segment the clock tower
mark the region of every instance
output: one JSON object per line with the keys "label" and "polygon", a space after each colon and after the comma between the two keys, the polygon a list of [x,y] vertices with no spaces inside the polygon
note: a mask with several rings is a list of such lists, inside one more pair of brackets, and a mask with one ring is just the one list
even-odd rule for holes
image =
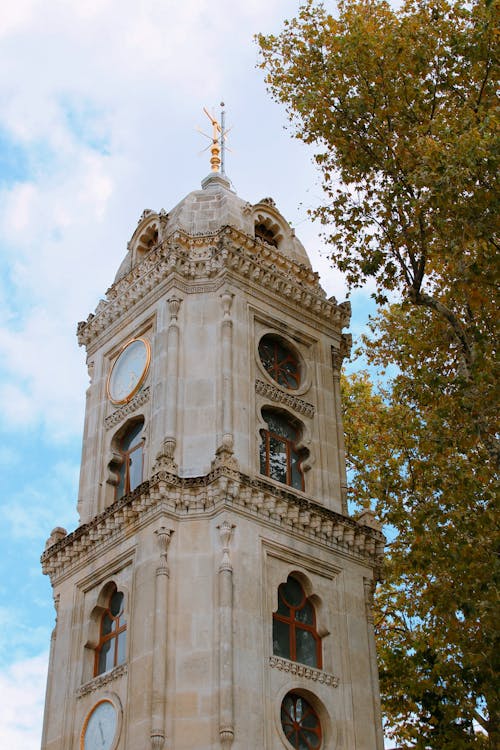
{"label": "clock tower", "polygon": [[371,512],[356,519],[348,516],[339,381],[342,359],[349,351],[349,304],[326,298],[304,248],[270,197],[251,204],[237,197],[224,174],[215,171],[169,212],[143,211],[115,279],[92,315],[78,325],[78,342],[86,348],[89,374],[78,504],[80,524],[72,534],[55,527],[42,554],[43,572],[50,576],[57,615],[51,643],[42,750],[291,750],[383,750],[371,601],[385,540]]}

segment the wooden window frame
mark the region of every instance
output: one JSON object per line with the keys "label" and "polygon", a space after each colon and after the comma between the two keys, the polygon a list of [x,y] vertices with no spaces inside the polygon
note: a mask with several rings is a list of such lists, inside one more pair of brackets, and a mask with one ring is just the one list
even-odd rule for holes
{"label": "wooden window frame", "polygon": [[[263,337],[259,343],[259,356],[263,366],[268,374],[279,386],[293,391],[299,389],[301,384],[301,374],[300,361],[297,355],[293,352],[288,344],[272,334]],[[271,369],[265,366],[260,350],[262,346],[272,347],[272,364]],[[293,376],[297,382],[295,386],[290,385],[287,381],[288,372],[283,367],[284,363],[292,362],[294,369]],[[286,359],[278,359],[278,347],[280,347],[288,353]],[[285,383],[280,382],[280,375],[283,374]]]}
{"label": "wooden window frame", "polygon": [[[301,583],[296,578],[292,578],[300,587],[303,597],[299,606],[292,606],[285,598],[280,589],[283,584],[278,587],[278,596],[284,603],[289,610],[290,614],[288,616],[281,614],[277,611],[273,613],[273,621],[277,621],[288,625],[290,660],[299,663],[305,663],[298,661],[297,657],[296,634],[297,629],[309,632],[313,636],[316,646],[316,664],[313,668],[322,669],[322,647],[321,638],[318,633],[316,625],[316,610],[314,605],[307,596]],[[311,626],[296,619],[296,613],[304,608],[306,604],[310,605],[313,615],[313,622]]]}
{"label": "wooden window frame", "polygon": [[[130,457],[133,452],[139,449],[142,451],[141,460],[141,479],[143,475],[144,463],[143,438],[139,438],[139,442],[129,450],[124,451],[122,450],[118,450],[123,460],[119,471],[121,471],[123,466],[125,472],[124,479],[124,485],[123,496],[130,492],[130,468],[131,462]],[[118,493],[118,485],[115,492]]]}
{"label": "wooden window frame", "polygon": [[[317,712],[312,704],[308,700],[298,693],[291,691],[285,695],[282,702],[280,712],[281,726],[287,740],[295,750],[299,750],[301,743],[305,743],[309,750],[319,750],[323,743],[323,735],[321,722]],[[297,714],[296,707],[298,699],[306,702],[307,710],[301,717],[299,721],[295,718]],[[312,714],[316,721],[316,727],[303,726],[303,719]],[[301,734],[301,730],[317,736],[319,744],[311,745],[307,737]],[[284,705],[287,698],[291,698],[293,702],[293,716]],[[286,727],[289,727],[291,731],[287,732]],[[296,736],[292,740],[293,733]],[[287,714],[284,720],[284,714]]]}
{"label": "wooden window frame", "polygon": [[[119,440],[118,445],[116,450],[121,459],[118,470],[118,481],[115,487],[115,501],[131,492],[130,483],[130,477],[131,455],[137,450],[141,449],[141,456],[140,471],[141,481],[139,484],[143,481],[144,471],[144,438],[141,434],[144,428],[144,422],[143,420],[141,428],[136,437],[138,441],[129,448],[124,450],[122,446],[130,433],[134,428],[134,423],[130,425]],[[122,478],[123,475],[123,487],[122,494],[119,495]]]}
{"label": "wooden window frame", "polygon": [[[109,670],[102,672],[99,671],[99,662],[102,649],[106,643],[114,639],[112,646],[113,654],[113,663],[111,669],[119,665],[118,656],[118,651],[119,635],[127,630],[127,624],[124,618],[124,608],[115,617],[112,613],[110,607],[112,597],[117,593],[123,593],[116,590],[111,593],[108,602],[108,606],[101,615],[99,629],[99,641],[95,649],[94,670],[94,677],[104,673]],[[109,616],[112,621],[117,622],[117,627],[103,636],[103,627],[105,616]],[[120,626],[120,619],[124,620]]]}
{"label": "wooden window frame", "polygon": [[[286,454],[286,485],[304,491],[305,488],[304,473],[302,469],[302,460],[296,448],[295,442],[269,429],[265,429],[261,431],[263,439],[265,442],[265,476],[274,479],[270,473],[270,456],[271,458],[270,444],[271,438],[285,444]],[[295,487],[292,483],[292,450],[297,456],[297,469],[301,478],[301,487]]]}

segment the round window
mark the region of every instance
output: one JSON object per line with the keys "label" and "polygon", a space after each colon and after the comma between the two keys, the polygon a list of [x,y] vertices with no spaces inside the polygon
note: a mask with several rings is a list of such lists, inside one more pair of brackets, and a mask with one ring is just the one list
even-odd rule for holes
{"label": "round window", "polygon": [[321,725],[317,713],[311,705],[305,698],[298,694],[291,692],[284,697],[281,707],[281,724],[285,735],[291,746],[297,750],[317,750],[321,747],[322,735]]}
{"label": "round window", "polygon": [[300,364],[299,358],[291,348],[280,338],[271,334],[267,334],[260,340],[259,347],[259,356],[263,366],[269,375],[280,385],[292,390],[298,389],[301,381]]}

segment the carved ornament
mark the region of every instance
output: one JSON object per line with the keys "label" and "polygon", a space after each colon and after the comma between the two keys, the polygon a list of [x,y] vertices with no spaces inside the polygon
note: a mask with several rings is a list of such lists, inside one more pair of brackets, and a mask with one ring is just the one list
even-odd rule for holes
{"label": "carved ornament", "polygon": [[230,553],[230,543],[235,525],[226,520],[225,520],[218,526],[222,547],[222,559],[219,567],[219,571],[225,570],[232,572],[232,566],[229,551]]}
{"label": "carved ornament", "polygon": [[131,401],[117,409],[104,420],[106,429],[109,429],[122,421],[126,417],[132,414],[140,407],[148,401],[150,396],[150,387],[148,386],[143,388],[135,395]]}
{"label": "carved ornament", "polygon": [[127,674],[128,670],[128,666],[125,663],[114,668],[110,671],[100,675],[94,678],[80,687],[76,692],[77,698],[79,698],[99,690],[113,681]]}
{"label": "carved ornament", "polygon": [[259,201],[257,205],[263,204],[268,205],[272,207],[276,207],[276,204],[273,198],[269,197],[265,197]]}
{"label": "carved ornament", "polygon": [[312,418],[315,412],[315,406],[293,395],[283,391],[270,383],[266,383],[258,378],[255,383],[255,392],[275,402],[284,404],[307,417]]}
{"label": "carved ornament", "polygon": [[293,675],[299,677],[307,679],[333,687],[337,687],[339,683],[339,679],[335,676],[318,669],[296,662],[294,662],[274,655],[269,657],[269,664],[271,668],[275,668],[279,670]]}
{"label": "carved ornament", "polygon": [[264,477],[253,479],[238,471],[225,466],[219,466],[206,475],[198,477],[182,478],[173,473],[160,471],[137,487],[134,491],[116,501],[90,521],[47,548],[41,556],[42,571],[50,576],[53,584],[96,550],[101,551],[103,546],[111,543],[126,530],[131,533],[148,519],[165,513],[172,519],[205,515],[224,510],[250,517],[254,517],[288,531],[305,540],[311,540],[351,559],[359,560],[374,570],[375,577],[379,575],[386,538],[380,531],[353,519],[331,510],[286,488],[281,489]]}
{"label": "carved ornament", "polygon": [[289,300],[296,306],[339,329],[348,325],[350,318],[350,306],[348,302],[337,304],[327,299],[319,283],[319,275],[304,265],[297,263],[273,247],[261,242],[230,226],[226,226],[214,233],[193,236],[177,229],[141,260],[127,275],[115,282],[108,291],[106,300],[101,300],[94,314],[89,315],[87,321],[78,323],[77,335],[80,345],[88,345],[147,296],[158,291],[159,285],[174,274],[178,282],[185,282],[189,291],[196,291],[190,286],[195,283],[197,292],[213,289],[206,283],[228,272],[260,285],[271,292]]}

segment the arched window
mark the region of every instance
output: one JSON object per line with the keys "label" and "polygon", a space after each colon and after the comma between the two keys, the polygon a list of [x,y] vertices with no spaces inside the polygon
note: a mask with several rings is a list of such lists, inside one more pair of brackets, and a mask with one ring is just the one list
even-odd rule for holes
{"label": "arched window", "polygon": [[262,239],[273,246],[277,248],[278,246],[278,242],[275,234],[273,230],[263,222],[255,224],[255,234],[256,238]]}
{"label": "arched window", "polygon": [[317,668],[322,668],[322,657],[321,640],[316,628],[316,613],[313,605],[307,597],[301,584],[294,577],[289,576],[286,583],[281,583],[278,590],[278,608],[273,614],[273,654]]}
{"label": "arched window", "polygon": [[262,415],[267,425],[267,429],[261,431],[262,441],[260,447],[260,472],[269,477],[300,490],[304,490],[304,478],[301,464],[302,454],[297,449],[296,444],[300,436],[300,432],[294,421],[286,416],[271,409],[263,409]]}
{"label": "arched window", "polygon": [[126,623],[124,615],[124,594],[115,589],[109,599],[108,607],[103,613],[101,619],[98,644],[96,648],[95,655],[94,676],[107,672],[125,661],[126,631]]}
{"label": "arched window", "polygon": [[321,724],[318,715],[311,704],[300,694],[293,692],[289,692],[285,696],[282,702],[281,709],[281,723],[283,731],[292,748],[296,750],[317,750],[321,747],[322,739],[322,733]]}
{"label": "arched window", "polygon": [[118,450],[121,460],[118,471],[119,480],[116,489],[116,498],[119,499],[136,488],[142,482],[143,470],[143,441],[141,437],[141,433],[144,425],[144,420],[133,423],[121,438],[118,445]]}

